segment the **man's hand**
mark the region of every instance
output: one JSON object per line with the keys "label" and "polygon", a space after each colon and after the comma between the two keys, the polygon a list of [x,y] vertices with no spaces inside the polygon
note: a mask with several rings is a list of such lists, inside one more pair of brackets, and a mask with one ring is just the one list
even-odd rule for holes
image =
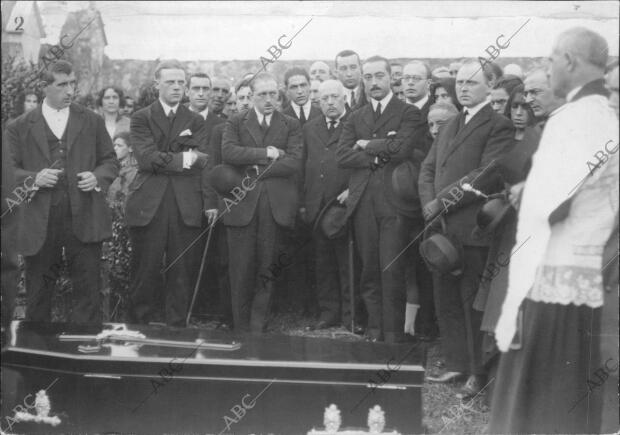
{"label": "man's hand", "polygon": [[197,167],[201,169],[204,169],[207,165],[209,155],[201,152],[196,149],[191,150],[191,152],[197,157],[192,165],[193,167]]}
{"label": "man's hand", "polygon": [[208,209],[210,210],[205,210],[205,216],[208,220],[208,224],[211,225],[217,220],[218,213],[218,209]]}
{"label": "man's hand", "polygon": [[347,189],[337,196],[337,200],[340,204],[344,204],[344,202],[348,199],[349,195],[349,189]]}
{"label": "man's hand", "polygon": [[359,139],[356,143],[354,147],[354,149],[360,149],[364,150],[370,141],[369,140]]}
{"label": "man's hand", "polygon": [[266,149],[267,153],[267,158],[274,160],[276,160],[284,155],[284,151],[272,146],[268,146]]}
{"label": "man's hand", "polygon": [[436,198],[425,205],[422,210],[424,219],[426,222],[430,221],[442,212],[442,207],[440,203]]}
{"label": "man's hand", "polygon": [[95,176],[92,172],[87,171],[83,172],[77,174],[77,177],[81,180],[78,183],[78,188],[83,191],[86,192],[90,191],[96,188],[98,182]]}
{"label": "man's hand", "polygon": [[55,186],[58,181],[60,174],[65,170],[61,169],[56,169],[46,168],[37,173],[35,180],[35,186],[42,187],[46,187],[50,188]]}
{"label": "man's hand", "polygon": [[518,211],[522,195],[525,182],[521,182],[512,186],[509,191],[509,196],[508,198],[512,206]]}

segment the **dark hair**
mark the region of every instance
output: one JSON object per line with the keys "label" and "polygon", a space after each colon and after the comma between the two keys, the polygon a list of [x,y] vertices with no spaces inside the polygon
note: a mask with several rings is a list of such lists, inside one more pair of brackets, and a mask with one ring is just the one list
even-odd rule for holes
{"label": "dark hair", "polygon": [[160,62],[157,66],[155,70],[154,75],[155,79],[159,79],[161,74],[161,70],[166,69],[179,69],[184,71],[185,73],[185,70],[182,64],[177,60],[172,59],[174,60],[165,60]]}
{"label": "dark hair", "polygon": [[508,95],[512,95],[511,94],[516,87],[524,85],[522,79],[516,76],[512,75],[505,75],[500,78],[494,86],[493,89],[497,89],[501,88],[505,90]]}
{"label": "dark hair", "polygon": [[484,75],[488,81],[492,80],[494,75],[498,81],[503,75],[503,71],[501,67],[497,63],[491,62],[485,62],[482,64],[482,68]]}
{"label": "dark hair", "polygon": [[417,60],[413,60],[413,61],[408,62],[405,66],[412,64],[417,65],[422,65],[424,68],[426,72],[426,77],[425,81],[432,78],[432,72],[430,66],[425,62]]}
{"label": "dark hair", "polygon": [[243,79],[238,82],[236,86],[235,84],[235,94],[239,92],[239,90],[245,87],[249,87],[251,90],[251,78],[246,78],[248,79]]}
{"label": "dark hair", "polygon": [[268,72],[260,72],[254,76],[249,85],[253,93],[255,89],[254,90],[255,84],[259,81],[271,81],[271,80],[277,83],[277,81],[276,77],[272,74]]}
{"label": "dark hair", "polygon": [[192,74],[188,79],[187,84],[188,89],[191,85],[191,82],[192,78],[205,78],[209,80],[210,86],[212,86],[211,78],[210,78],[208,74],[201,72]]}
{"label": "dark hair", "polygon": [[304,68],[297,66],[295,66],[285,71],[284,76],[284,81],[285,87],[288,87],[288,81],[291,77],[296,76],[301,76],[305,77],[309,85],[310,83],[310,77],[308,73]]}
{"label": "dark hair", "polygon": [[338,58],[341,57],[348,57],[354,55],[357,57],[358,63],[361,67],[361,61],[360,57],[356,52],[352,50],[346,49],[347,50],[343,50],[336,55],[335,58],[335,67],[337,70],[338,66]]}
{"label": "dark hair", "polygon": [[384,62],[388,75],[391,75],[391,69],[389,61],[385,58],[381,56],[376,55],[370,57],[364,61],[363,65],[373,62],[380,62],[378,61]]}
{"label": "dark hair", "polygon": [[125,103],[123,91],[120,89],[114,86],[106,86],[99,91],[96,101],[96,106],[98,107],[102,107],[102,101],[106,91],[110,89],[112,89],[119,97],[119,108],[124,106]]}
{"label": "dark hair", "polygon": [[158,91],[155,87],[153,81],[142,84],[138,93],[138,97],[134,105],[134,111],[137,111],[138,109],[147,107],[158,99]]}
{"label": "dark hair", "polygon": [[64,60],[58,60],[51,65],[47,68],[43,69],[40,78],[43,82],[44,80],[48,85],[53,83],[55,79],[53,74],[64,74],[68,75],[72,73],[73,69],[72,64]]}
{"label": "dark hair", "polygon": [[16,115],[20,115],[24,113],[24,106],[27,95],[35,95],[37,99],[38,104],[40,104],[42,100],[40,93],[33,89],[26,89],[22,92],[21,92],[17,98],[16,105]]}
{"label": "dark hair", "polygon": [[287,97],[286,98],[286,93],[283,89],[279,89],[278,92],[278,100],[281,100],[283,108],[288,102]]}
{"label": "dark hair", "polygon": [[452,77],[448,77],[446,78],[442,78],[431,84],[430,89],[430,95],[434,104],[435,102],[435,93],[436,89],[441,88],[445,89],[450,96],[455,107],[460,111],[462,109],[462,105],[459,102],[456,94],[455,85],[456,80]]}
{"label": "dark hair", "polygon": [[[512,91],[509,95],[504,113],[505,116],[512,120],[511,116],[511,112],[512,108],[511,107],[514,100],[520,95],[524,95],[524,86],[525,85],[521,84],[514,87]],[[535,115],[530,105],[526,103],[523,104],[528,114],[527,126],[534,125],[535,121]]]}
{"label": "dark hair", "polygon": [[118,138],[123,139],[128,146],[130,146],[130,132],[128,131],[122,131],[115,134],[113,140],[114,141]]}

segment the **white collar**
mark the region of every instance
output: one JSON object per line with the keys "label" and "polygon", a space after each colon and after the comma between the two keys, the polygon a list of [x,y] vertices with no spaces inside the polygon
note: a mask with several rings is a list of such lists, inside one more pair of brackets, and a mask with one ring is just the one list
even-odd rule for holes
{"label": "white collar", "polygon": [[566,96],[566,103],[571,102],[571,101],[575,96],[583,87],[584,86],[578,86],[570,91]]}
{"label": "white collar", "polygon": [[206,120],[208,116],[209,109],[208,106],[202,111],[200,112],[196,112],[199,114]]}
{"label": "white collar", "polygon": [[68,115],[69,113],[69,106],[59,110],[59,109],[52,108],[49,104],[46,98],[45,98],[42,105],[42,110],[44,114],[49,115],[57,115],[61,114],[64,115]]}
{"label": "white collar", "polygon": [[471,107],[464,107],[462,111],[467,110],[468,114],[468,119],[466,120],[471,120],[482,108],[488,104],[488,102],[489,101],[485,100],[475,106]]}
{"label": "white collar", "polygon": [[390,90],[389,92],[382,100],[378,101],[373,98],[371,98],[371,102],[373,110],[374,111],[376,111],[377,105],[379,103],[381,103],[381,113],[383,114],[384,111],[387,106],[393,95],[392,91]]}
{"label": "white collar", "polygon": [[168,116],[170,112],[171,109],[175,115],[176,115],[179,105],[179,103],[178,103],[174,106],[170,106],[167,104],[160,98],[159,101],[163,108],[164,112],[165,115]]}
{"label": "white collar", "polygon": [[419,109],[421,110],[428,100],[429,98],[427,93],[424,97],[417,101],[413,103],[408,103],[415,106]]}
{"label": "white collar", "polygon": [[[336,119],[332,121],[336,121],[335,126],[335,127],[340,123],[342,119],[345,115],[346,114],[346,110]],[[325,116],[325,118],[327,125],[333,120]]]}
{"label": "white collar", "polygon": [[311,108],[311,101],[308,97],[308,99],[307,103],[302,106],[297,105],[297,104],[292,101],[291,100],[291,104],[294,110],[297,115],[300,115],[300,108],[303,107],[305,116],[309,117],[310,112]]}
{"label": "white collar", "polygon": [[261,114],[255,107],[253,108],[257,116],[258,121],[259,125],[262,124],[263,116],[269,126],[271,119],[273,112],[270,114],[267,115]]}

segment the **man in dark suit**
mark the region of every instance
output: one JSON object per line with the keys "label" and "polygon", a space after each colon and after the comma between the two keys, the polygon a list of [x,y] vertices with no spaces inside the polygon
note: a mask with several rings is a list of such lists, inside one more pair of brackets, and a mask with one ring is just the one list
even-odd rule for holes
{"label": "man in dark suit", "polygon": [[[306,123],[303,129],[304,144],[307,149],[307,157],[305,161],[305,181],[304,186],[302,216],[308,224],[313,225],[320,211],[328,202],[337,197],[340,203],[344,203],[346,197],[350,170],[337,168],[336,149],[347,115],[345,108],[343,84],[336,80],[326,80],[319,86],[319,97],[322,115]],[[315,241],[315,265],[320,315],[316,328],[320,329],[340,324],[349,326],[351,321],[347,242],[347,235],[333,240],[328,239],[318,230],[313,236]]]}
{"label": "man in dark suit", "polygon": [[482,199],[470,192],[464,192],[461,187],[464,182],[486,193],[492,193],[498,183],[497,170],[503,156],[512,144],[515,129],[509,119],[495,113],[486,100],[490,77],[475,61],[464,65],[457,74],[456,89],[459,101],[464,107],[463,112],[447,123],[439,133],[422,165],[419,180],[419,189],[426,223],[437,223],[439,214],[445,214],[446,229],[463,244],[463,273],[459,276],[448,274],[435,274],[434,293],[446,371],[438,376],[429,376],[429,380],[436,382],[448,382],[469,374],[463,395],[476,394],[483,386],[485,372],[481,362],[481,345],[482,335],[480,328],[482,313],[473,309],[472,305],[478,290],[476,283],[485,266],[491,237],[475,237],[472,232],[476,225],[476,218]]}
{"label": "man in dark suit", "polygon": [[[362,263],[360,289],[368,314],[368,324],[367,333],[370,339],[397,342],[404,341],[405,288],[404,262],[400,254],[406,243],[406,228],[398,212],[392,184],[392,173],[397,165],[410,157],[415,144],[414,139],[415,128],[419,121],[419,109],[401,102],[390,90],[390,64],[385,58],[374,56],[365,61],[363,68],[363,79],[371,97],[371,103],[352,113],[345,124],[338,147],[337,154],[340,167],[353,169],[350,179],[346,213],[353,218],[356,239]],[[390,157],[384,165],[378,165],[380,152]]]}
{"label": "man in dark suit", "polygon": [[101,322],[99,279],[101,242],[112,235],[111,216],[103,194],[118,174],[119,164],[102,118],[91,111],[71,102],[75,94],[76,80],[71,63],[59,61],[47,68],[42,77],[46,96],[42,106],[23,115],[7,126],[6,139],[10,146],[17,185],[28,186],[29,199],[18,207],[19,222],[18,247],[25,260],[26,286],[28,302],[26,316],[28,320],[51,321],[51,304],[53,289],[62,261],[62,250],[64,246],[73,288],[73,305],[70,317],[71,322]]}
{"label": "man in dark suit", "polygon": [[[432,275],[426,266],[419,253],[419,239],[406,252],[407,259],[406,272],[407,277],[408,299],[406,315],[406,324],[409,333],[417,333],[419,337],[430,338],[438,334],[435,316],[432,282]],[[416,127],[415,140],[420,144],[412,158],[413,164],[419,169],[433,141],[429,131],[427,118],[432,101],[429,93],[431,81],[431,70],[427,64],[417,60],[405,64],[401,77],[403,90],[407,104],[411,104],[420,110],[420,121]],[[424,227],[424,222],[421,212],[421,206],[417,200],[416,208],[405,213],[409,240],[414,240]],[[419,306],[419,312],[415,306]]]}
{"label": "man in dark suit", "polygon": [[351,112],[363,106],[368,102],[366,96],[362,79],[362,70],[360,57],[357,53],[351,50],[343,50],[336,55],[335,64],[337,77],[341,81],[345,88],[345,106],[346,110]]}
{"label": "man in dark suit", "polygon": [[321,116],[321,110],[312,105],[309,97],[310,93],[310,77],[305,69],[298,67],[294,67],[287,70],[284,75],[285,87],[289,103],[282,109],[282,113],[295,118],[299,120],[301,127],[309,120]]}
{"label": "man in dark suit", "polygon": [[219,117],[226,119],[228,119],[224,112],[224,109],[227,101],[230,96],[230,85],[229,81],[225,78],[215,77],[212,82],[211,96],[209,102],[209,107],[212,112]]}
{"label": "man in dark suit", "polygon": [[[189,76],[186,92],[189,100],[188,107],[192,112],[197,113],[204,119],[204,135],[209,139],[215,126],[225,123],[225,119],[217,115],[214,108],[220,109],[220,114],[223,107],[222,96],[226,96],[228,91],[224,88],[225,82],[221,79],[214,81],[213,90],[210,77],[204,73],[197,73]],[[217,248],[216,243],[212,243],[207,254],[204,274],[201,281],[201,290],[198,294],[195,306],[195,311],[204,313],[208,311],[210,298],[215,292],[217,284],[224,284],[223,279],[227,276],[221,276],[218,266]],[[206,199],[205,206],[207,218],[206,224],[210,224],[217,219],[218,206],[216,193],[212,190],[205,190]],[[199,244],[202,253],[207,238],[202,238]],[[209,149],[209,166],[213,165],[213,155]],[[217,233],[211,236],[217,241]],[[216,83],[218,87],[217,94],[215,88]]]}
{"label": "man in dark suit", "polygon": [[155,80],[159,95],[158,100],[133,115],[131,122],[131,141],[139,168],[137,176],[130,186],[126,208],[126,219],[133,248],[131,313],[132,321],[144,324],[153,319],[153,292],[164,273],[166,300],[166,323],[170,325],[184,325],[187,310],[201,254],[196,244],[189,248],[201,232],[203,211],[208,200],[204,183],[203,171],[207,162],[205,151],[207,139],[204,135],[204,119],[180,104],[185,84],[185,72],[178,61],[167,61],[159,64],[155,72]]}
{"label": "man in dark suit", "polygon": [[283,228],[293,228],[298,209],[298,190],[293,180],[301,168],[301,131],[297,120],[275,111],[278,92],[276,79],[270,73],[259,73],[252,82],[251,86],[254,109],[234,115],[226,124],[222,146],[223,162],[258,173],[251,183],[245,182],[239,189],[243,188],[244,194],[236,197],[239,201],[227,206],[223,220],[228,230],[229,260],[234,327],[240,331],[264,332],[266,325],[273,291],[272,266],[277,258]]}

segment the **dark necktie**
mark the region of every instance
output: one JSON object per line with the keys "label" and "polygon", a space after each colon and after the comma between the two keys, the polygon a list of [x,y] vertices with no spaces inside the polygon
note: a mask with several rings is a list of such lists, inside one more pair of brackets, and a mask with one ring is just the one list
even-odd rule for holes
{"label": "dark necktie", "polygon": [[333,120],[330,120],[329,123],[328,131],[330,136],[332,135],[335,130],[337,121]]}
{"label": "dark necktie", "polygon": [[266,133],[269,127],[269,126],[266,121],[266,116],[263,116],[262,122],[261,124],[261,128],[264,134],[265,133]]}
{"label": "dark necktie", "polygon": [[381,115],[381,104],[380,101],[377,105],[374,115],[374,120],[377,121]]}
{"label": "dark necktie", "polygon": [[173,123],[175,116],[175,114],[173,110],[171,109],[168,115],[168,118],[170,125]]}
{"label": "dark necktie", "polygon": [[302,126],[303,126],[306,121],[306,119],[304,111],[303,106],[300,106],[300,114],[299,119]]}
{"label": "dark necktie", "polygon": [[351,100],[350,98],[351,104],[351,108],[354,108],[356,104],[355,95],[355,90],[351,91]]}
{"label": "dark necktie", "polygon": [[468,111],[469,110],[465,109],[462,114],[462,116],[459,123],[459,131],[465,126],[465,122],[466,118],[468,115]]}

